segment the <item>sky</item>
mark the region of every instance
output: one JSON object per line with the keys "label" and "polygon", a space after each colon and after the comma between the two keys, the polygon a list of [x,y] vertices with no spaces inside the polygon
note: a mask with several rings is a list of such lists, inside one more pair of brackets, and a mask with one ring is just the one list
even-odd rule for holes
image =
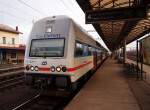
{"label": "sky", "polygon": [[[26,44],[28,38],[34,22],[40,19],[48,16],[61,15],[66,15],[70,17],[76,22],[83,28],[87,31],[94,30],[95,30],[91,24],[85,24],[85,15],[77,3],[76,0],[0,0],[0,24],[5,24],[15,28],[15,26],[18,26],[20,31],[24,34],[20,35],[20,43]],[[89,34],[91,34],[93,38],[97,40],[106,48],[106,46],[96,31],[92,32],[89,32]],[[127,47],[133,47],[135,44],[135,42],[131,44]]]}

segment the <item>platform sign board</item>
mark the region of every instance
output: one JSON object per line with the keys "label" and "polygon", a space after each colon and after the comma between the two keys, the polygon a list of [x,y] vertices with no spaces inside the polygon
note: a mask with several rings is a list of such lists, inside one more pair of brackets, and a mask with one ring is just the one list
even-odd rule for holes
{"label": "platform sign board", "polygon": [[148,37],[147,37],[141,40],[142,44],[143,58],[143,63],[150,65],[150,36]]}
{"label": "platform sign board", "polygon": [[115,8],[111,9],[99,10],[86,11],[85,14],[85,20],[87,24],[94,23],[96,23],[100,21],[108,21],[123,20],[139,19],[141,19],[146,18],[147,14],[146,12],[146,8],[144,7],[128,7],[130,8],[126,7],[128,8]]}

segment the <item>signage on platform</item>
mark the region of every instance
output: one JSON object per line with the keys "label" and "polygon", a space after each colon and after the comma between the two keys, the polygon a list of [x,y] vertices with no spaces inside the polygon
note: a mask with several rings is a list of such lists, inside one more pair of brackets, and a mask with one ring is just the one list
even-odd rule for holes
{"label": "signage on platform", "polygon": [[146,17],[147,15],[146,8],[144,7],[131,7],[127,8],[117,8],[105,9],[97,10],[87,11],[85,15],[87,17],[85,17],[87,25],[89,23],[95,23],[101,21],[108,21],[113,20],[111,21],[120,20],[125,20],[138,19],[142,19]]}

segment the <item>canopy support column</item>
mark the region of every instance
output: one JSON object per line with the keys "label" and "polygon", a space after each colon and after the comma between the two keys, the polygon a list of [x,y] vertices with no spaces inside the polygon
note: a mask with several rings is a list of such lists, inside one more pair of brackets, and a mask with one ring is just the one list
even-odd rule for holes
{"label": "canopy support column", "polygon": [[126,40],[124,40],[123,43],[123,62],[125,65],[126,61]]}

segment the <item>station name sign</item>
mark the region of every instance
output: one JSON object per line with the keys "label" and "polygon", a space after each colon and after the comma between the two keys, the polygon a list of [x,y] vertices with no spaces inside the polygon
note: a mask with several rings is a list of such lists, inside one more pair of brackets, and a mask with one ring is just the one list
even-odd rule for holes
{"label": "station name sign", "polygon": [[85,20],[87,24],[96,23],[100,21],[108,21],[123,20],[128,20],[137,19],[141,19],[146,18],[147,14],[147,12],[146,7],[126,7],[124,8],[115,8],[107,9],[99,10],[87,11],[85,14],[85,19],[87,20]]}

